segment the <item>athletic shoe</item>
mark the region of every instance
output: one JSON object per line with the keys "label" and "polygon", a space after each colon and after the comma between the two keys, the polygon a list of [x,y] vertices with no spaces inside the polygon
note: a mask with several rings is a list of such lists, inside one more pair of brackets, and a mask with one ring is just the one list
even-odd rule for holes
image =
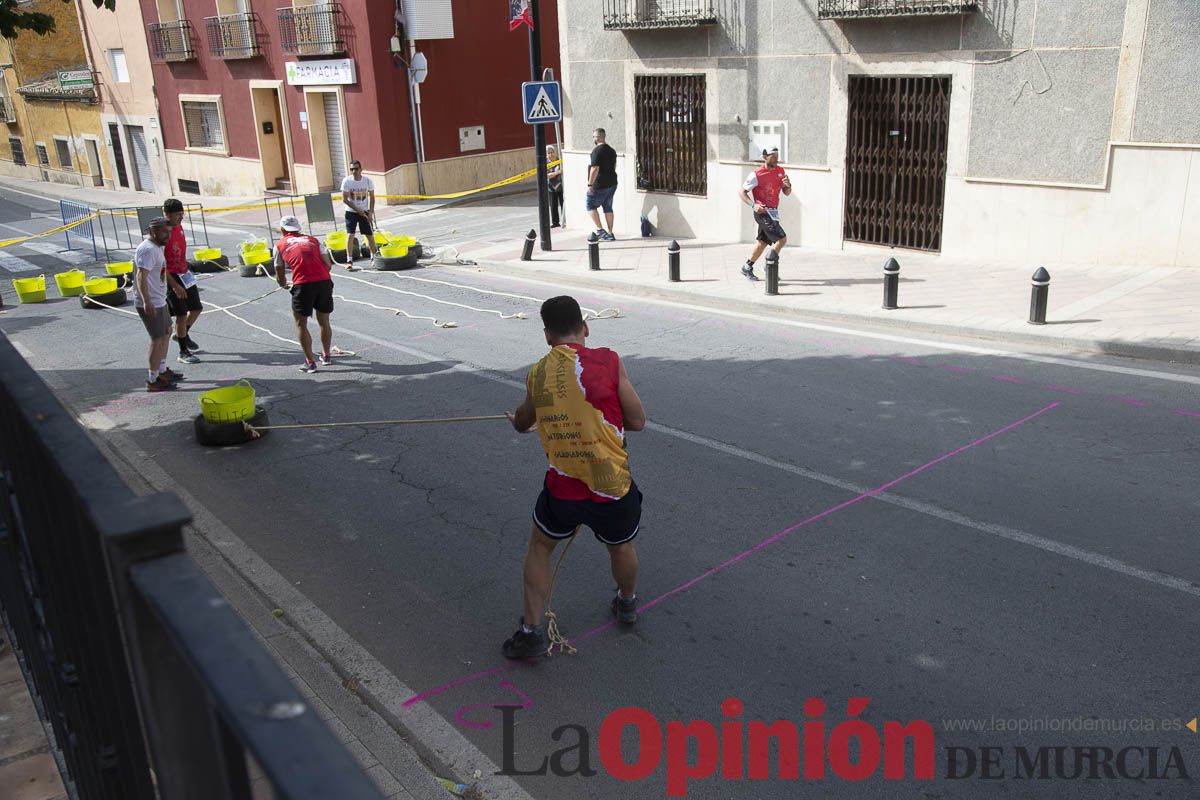
{"label": "athletic shoe", "polygon": [[318,356],[320,366],[329,366],[333,364],[333,357],[331,354],[323,353]]}
{"label": "athletic shoe", "polygon": [[755,274],[753,265],[748,262],[741,267],[741,273],[751,281],[755,281],[759,280],[758,276]]}
{"label": "athletic shoe", "polygon": [[307,361],[299,368],[301,372],[308,374],[315,373],[317,370],[317,366],[316,362],[311,361]]}
{"label": "athletic shoe", "polygon": [[[527,633],[519,626],[516,632],[502,644],[502,652],[505,657],[511,659],[521,659],[544,655],[547,649],[544,637],[540,627],[533,627],[531,631]],[[521,625],[523,626],[524,617],[521,617]]]}
{"label": "athletic shoe", "polygon": [[599,230],[597,235],[600,240],[605,241],[616,241],[615,236],[607,231],[603,230]]}
{"label": "athletic shoe", "polygon": [[182,363],[193,364],[201,362],[199,358],[186,349],[182,349],[180,352],[177,360]]}
{"label": "athletic shoe", "polygon": [[637,600],[636,596],[630,599],[621,598],[618,590],[617,595],[613,598],[611,606],[612,612],[617,618],[620,623],[627,624],[632,624],[636,622],[638,618],[637,607]]}
{"label": "athletic shoe", "polygon": [[185,337],[183,344],[191,351],[196,351],[201,350],[191,337],[189,332]]}
{"label": "athletic shoe", "polygon": [[154,381],[150,381],[146,382],[146,391],[153,393],[177,390],[178,386],[174,383],[169,381],[163,381],[159,378]]}
{"label": "athletic shoe", "polygon": [[184,380],[184,375],[168,368],[159,374],[159,380],[166,380],[175,383]]}

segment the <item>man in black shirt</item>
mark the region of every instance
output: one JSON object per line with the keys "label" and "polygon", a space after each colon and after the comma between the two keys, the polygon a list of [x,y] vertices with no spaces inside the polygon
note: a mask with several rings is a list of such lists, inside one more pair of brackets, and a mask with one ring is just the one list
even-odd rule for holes
{"label": "man in black shirt", "polygon": [[[595,146],[591,153],[588,180],[586,207],[597,229],[596,234],[600,240],[611,241],[615,240],[613,233],[613,200],[618,182],[616,167],[617,154],[614,149],[605,143],[606,133],[603,128],[597,128],[592,132]],[[603,208],[607,231],[601,224],[599,212]]]}

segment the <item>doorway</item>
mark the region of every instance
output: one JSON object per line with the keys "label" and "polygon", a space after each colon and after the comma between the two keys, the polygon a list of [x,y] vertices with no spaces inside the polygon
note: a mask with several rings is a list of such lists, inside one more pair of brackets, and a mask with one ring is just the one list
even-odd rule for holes
{"label": "doorway", "polygon": [[848,241],[940,252],[947,164],[950,77],[884,77],[850,76],[844,220],[844,238]]}
{"label": "doorway", "polygon": [[125,125],[133,161],[135,184],[134,188],[140,191],[154,192],[154,183],[143,126]]}
{"label": "doorway", "polygon": [[251,92],[264,183],[264,187],[269,190],[292,192],[293,184],[291,165],[289,160],[284,117],[278,89],[274,87],[252,87]]}
{"label": "doorway", "polygon": [[90,138],[84,139],[85,147],[85,151],[88,162],[90,177],[94,186],[99,186],[103,185],[103,175],[97,140]]}
{"label": "doorway", "polygon": [[329,189],[338,190],[346,173],[346,155],[348,150],[344,133],[341,92],[312,90],[306,93],[306,104],[315,171],[318,185],[322,191]]}

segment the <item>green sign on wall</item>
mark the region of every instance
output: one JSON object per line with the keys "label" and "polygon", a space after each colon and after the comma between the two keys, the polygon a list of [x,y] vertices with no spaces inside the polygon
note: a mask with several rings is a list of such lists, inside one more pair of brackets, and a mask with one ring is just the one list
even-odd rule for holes
{"label": "green sign on wall", "polygon": [[92,72],[85,70],[77,70],[75,71],[61,71],[57,72],[59,85],[61,90],[78,89],[88,89],[93,88],[94,84]]}

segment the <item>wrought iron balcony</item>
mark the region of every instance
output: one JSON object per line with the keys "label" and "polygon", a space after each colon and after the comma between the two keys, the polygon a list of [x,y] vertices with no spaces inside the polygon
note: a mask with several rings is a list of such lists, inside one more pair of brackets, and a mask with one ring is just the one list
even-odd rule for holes
{"label": "wrought iron balcony", "polygon": [[871,18],[905,16],[959,15],[979,10],[979,0],[818,0],[818,18],[824,20]]}
{"label": "wrought iron balcony", "polygon": [[668,28],[688,28],[714,24],[718,22],[715,0],[604,0],[603,11],[603,28],[609,30],[663,29]]}
{"label": "wrought iron balcony", "polygon": [[253,58],[261,55],[258,20],[257,15],[253,13],[239,13],[205,18],[209,51],[217,58],[229,60]]}
{"label": "wrought iron balcony", "polygon": [[346,49],[343,33],[343,21],[341,5],[337,3],[323,3],[319,5],[278,8],[278,18],[280,29],[281,49],[286,55],[331,55],[344,53]]}
{"label": "wrought iron balcony", "polygon": [[193,45],[192,28],[188,19],[164,22],[150,23],[148,29],[152,54],[155,60],[161,62],[179,62],[191,60],[196,57]]}
{"label": "wrought iron balcony", "polygon": [[0,122],[5,123],[12,123],[16,122],[15,107],[11,98],[7,96],[0,96]]}

